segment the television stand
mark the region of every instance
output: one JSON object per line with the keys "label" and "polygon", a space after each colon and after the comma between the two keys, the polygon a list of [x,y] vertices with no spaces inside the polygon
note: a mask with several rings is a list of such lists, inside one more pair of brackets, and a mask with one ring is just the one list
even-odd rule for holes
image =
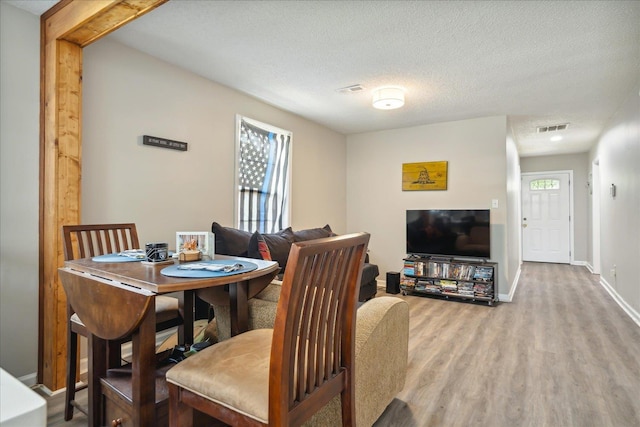
{"label": "television stand", "polygon": [[452,257],[433,255],[424,255],[414,254],[410,254],[404,259],[407,260],[430,260],[442,262],[451,262],[455,259]]}
{"label": "television stand", "polygon": [[400,286],[403,295],[414,295],[436,297],[466,301],[486,302],[491,307],[498,299],[496,284],[498,269],[498,264],[493,262],[434,257],[411,255],[404,259],[404,266]]}
{"label": "television stand", "polygon": [[[430,256],[425,259],[428,259],[429,261],[440,262],[447,262],[449,263],[453,261],[454,259],[455,258],[436,256]],[[422,258],[417,258],[420,259]]]}

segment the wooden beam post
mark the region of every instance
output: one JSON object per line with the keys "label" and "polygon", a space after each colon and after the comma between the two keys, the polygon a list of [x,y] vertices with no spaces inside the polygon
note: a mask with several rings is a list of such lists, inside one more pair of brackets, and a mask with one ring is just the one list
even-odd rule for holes
{"label": "wooden beam post", "polygon": [[81,192],[82,64],[82,48],[161,5],[169,0],[63,0],[41,16],[41,103],[40,126],[40,178],[39,273],[40,277],[39,300],[39,338],[38,381],[53,391],[64,387],[66,371],[66,328],[67,323],[66,298],[58,278],[57,269],[64,264],[60,230],[63,224],[80,223]]}

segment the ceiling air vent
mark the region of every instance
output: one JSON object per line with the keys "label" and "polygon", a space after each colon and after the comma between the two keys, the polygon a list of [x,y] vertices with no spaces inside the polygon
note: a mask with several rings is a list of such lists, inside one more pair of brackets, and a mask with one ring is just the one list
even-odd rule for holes
{"label": "ceiling air vent", "polygon": [[568,127],[569,123],[563,123],[565,124],[561,124],[546,126],[541,126],[537,127],[537,133],[541,133],[557,131],[565,130]]}
{"label": "ceiling air vent", "polygon": [[363,86],[359,84],[354,84],[356,85],[353,85],[337,89],[336,91],[342,93],[350,93],[359,92],[364,90]]}

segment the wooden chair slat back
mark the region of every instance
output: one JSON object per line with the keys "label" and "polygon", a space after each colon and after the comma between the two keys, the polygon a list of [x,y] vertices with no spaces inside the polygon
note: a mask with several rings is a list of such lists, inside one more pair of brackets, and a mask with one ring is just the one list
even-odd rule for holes
{"label": "wooden chair slat back", "polygon": [[136,227],[134,223],[125,223],[121,224],[68,225],[62,226],[64,254],[65,260],[70,260],[91,257],[113,253],[117,253],[129,249],[139,249],[140,247]]}
{"label": "wooden chair slat back", "polygon": [[364,232],[303,242],[293,243],[289,257],[277,310],[271,354],[269,425],[299,425],[320,409],[336,394],[343,394],[343,421],[348,421],[355,416],[353,393],[355,346],[355,319],[362,269],[370,235]]}

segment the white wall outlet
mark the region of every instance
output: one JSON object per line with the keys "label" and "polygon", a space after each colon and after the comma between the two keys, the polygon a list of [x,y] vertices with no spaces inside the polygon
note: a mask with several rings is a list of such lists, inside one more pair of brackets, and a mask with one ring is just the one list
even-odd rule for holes
{"label": "white wall outlet", "polygon": [[499,207],[499,203],[498,199],[492,199],[492,208],[495,209]]}

